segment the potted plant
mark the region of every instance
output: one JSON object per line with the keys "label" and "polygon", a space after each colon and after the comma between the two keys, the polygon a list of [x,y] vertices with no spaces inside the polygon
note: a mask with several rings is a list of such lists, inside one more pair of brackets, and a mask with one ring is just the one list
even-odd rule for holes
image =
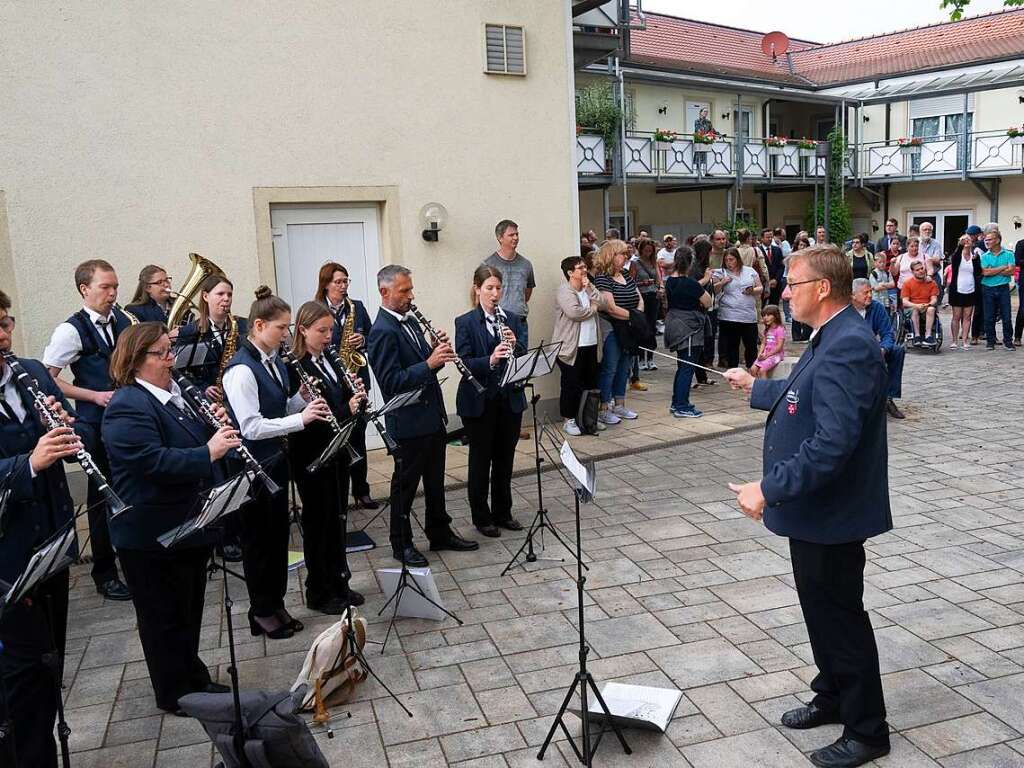
{"label": "potted plant", "polygon": [[677,139],[677,133],[673,131],[664,129],[658,129],[654,131],[653,139],[656,150],[663,151],[671,150],[673,142]]}
{"label": "potted plant", "polygon": [[1008,129],[1007,134],[1011,141],[1010,143],[1016,145],[1024,145],[1024,127],[1012,127]]}
{"label": "potted plant", "polygon": [[796,141],[799,157],[813,157],[816,155],[818,142],[807,138],[803,138]]}
{"label": "potted plant", "polygon": [[697,131],[693,134],[693,150],[694,154],[706,154],[710,151],[711,145],[724,136],[713,130]]}
{"label": "potted plant", "polygon": [[922,137],[904,137],[897,140],[902,153],[906,155],[920,155],[922,146],[924,141]]}
{"label": "potted plant", "polygon": [[787,140],[785,137],[775,136],[768,136],[763,142],[767,149],[768,155],[779,155],[783,154],[784,148],[787,144]]}

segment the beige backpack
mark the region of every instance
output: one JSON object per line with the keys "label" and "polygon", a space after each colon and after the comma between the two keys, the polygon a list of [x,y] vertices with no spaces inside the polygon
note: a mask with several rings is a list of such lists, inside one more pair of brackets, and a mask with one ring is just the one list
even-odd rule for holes
{"label": "beige backpack", "polygon": [[[357,686],[366,679],[368,673],[355,656],[350,653],[346,622],[341,620],[321,633],[314,641],[306,657],[302,668],[291,690],[295,691],[304,685],[308,687],[299,707],[301,711],[314,711],[313,721],[324,726],[330,719],[328,708],[343,703],[349,699]],[[367,623],[363,617],[355,617],[353,625],[357,646],[360,651],[365,647]]]}

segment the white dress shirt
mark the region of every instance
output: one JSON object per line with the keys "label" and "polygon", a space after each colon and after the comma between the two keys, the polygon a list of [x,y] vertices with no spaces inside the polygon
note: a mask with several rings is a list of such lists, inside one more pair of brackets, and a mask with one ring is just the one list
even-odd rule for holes
{"label": "white dress shirt", "polygon": [[415,331],[407,324],[403,321],[408,317],[408,313],[401,314],[381,305],[380,310],[389,313],[398,320],[401,326],[413,343],[416,348],[422,351],[423,347],[422,343],[423,339],[417,339]]}
{"label": "white dress shirt", "polygon": [[[63,322],[57,326],[52,335],[49,343],[43,352],[42,361],[46,367],[62,369],[75,362],[80,358],[82,351],[81,337],[76,329],[68,322]],[[88,307],[83,308],[100,337],[104,337],[103,330],[97,324],[97,320],[112,323],[114,319],[113,313],[105,317]],[[113,335],[112,324],[110,330]]]}
{"label": "white dress shirt", "polygon": [[166,390],[142,379],[136,377],[135,381],[157,399],[161,405],[166,406],[169,401],[180,410],[191,415],[192,411],[187,407],[178,384],[172,380],[170,383],[171,389]]}
{"label": "white dress shirt", "polygon": [[[247,440],[259,440],[281,437],[294,432],[301,431],[304,427],[300,411],[305,407],[306,402],[299,391],[288,400],[286,411],[291,415],[279,418],[265,418],[259,410],[259,393],[258,384],[252,371],[245,365],[238,364],[228,369],[224,375],[223,384],[225,395],[237,420],[240,434]],[[276,354],[268,354],[256,347],[259,351],[263,365],[276,359]]]}

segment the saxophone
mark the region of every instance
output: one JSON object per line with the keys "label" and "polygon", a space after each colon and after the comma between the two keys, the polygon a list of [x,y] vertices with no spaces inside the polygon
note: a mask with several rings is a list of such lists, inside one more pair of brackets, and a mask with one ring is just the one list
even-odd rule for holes
{"label": "saxophone", "polygon": [[354,330],[354,325],[356,310],[353,302],[346,297],[347,312],[338,346],[338,355],[345,368],[350,374],[354,374],[367,365],[366,357],[351,346],[351,337]]}
{"label": "saxophone", "polygon": [[238,335],[238,326],[237,319],[233,314],[229,312],[229,328],[225,335],[220,362],[218,368],[218,372],[215,383],[218,388],[222,388],[224,374],[227,366],[237,351]]}

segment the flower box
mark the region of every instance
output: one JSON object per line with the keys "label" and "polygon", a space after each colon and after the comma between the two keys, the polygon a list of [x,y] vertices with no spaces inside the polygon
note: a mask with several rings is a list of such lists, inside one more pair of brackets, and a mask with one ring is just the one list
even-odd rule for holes
{"label": "flower box", "polygon": [[798,148],[798,156],[802,158],[812,158],[816,156],[817,152],[816,148],[802,148]]}
{"label": "flower box", "polygon": [[766,145],[768,156],[778,156],[784,154],[784,147],[779,146],[775,145]]}
{"label": "flower box", "polygon": [[921,154],[922,148],[921,144],[905,144],[900,146],[900,151],[905,155],[910,155],[912,156]]}
{"label": "flower box", "polygon": [[672,149],[673,143],[670,141],[665,141],[656,140],[654,143],[655,149],[658,151],[668,151]]}
{"label": "flower box", "polygon": [[1010,137],[1010,141],[1011,145],[1024,145],[1024,134]]}

